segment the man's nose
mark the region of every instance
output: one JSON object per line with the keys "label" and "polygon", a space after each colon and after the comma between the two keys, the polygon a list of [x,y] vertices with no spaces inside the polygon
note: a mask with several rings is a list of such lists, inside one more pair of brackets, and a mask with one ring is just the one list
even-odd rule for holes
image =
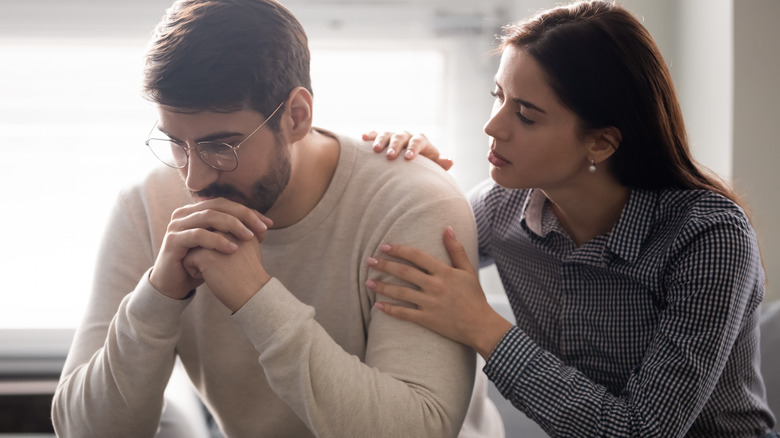
{"label": "man's nose", "polygon": [[190,150],[190,154],[187,166],[182,169],[185,179],[185,183],[188,189],[194,192],[200,191],[208,187],[218,179],[220,172],[207,164],[198,156],[197,152],[194,148]]}

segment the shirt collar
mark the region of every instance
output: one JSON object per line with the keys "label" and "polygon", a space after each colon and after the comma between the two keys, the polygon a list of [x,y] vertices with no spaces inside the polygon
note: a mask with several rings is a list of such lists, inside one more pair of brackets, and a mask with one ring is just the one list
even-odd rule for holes
{"label": "shirt collar", "polygon": [[568,235],[559,223],[544,192],[538,189],[532,189],[526,199],[521,217],[521,223],[531,232],[540,237],[545,237],[551,232],[555,231],[568,237]]}
{"label": "shirt collar", "polygon": [[638,257],[643,244],[646,241],[652,225],[655,219],[659,197],[659,191],[633,189],[617,223],[611,232],[607,247],[610,251],[629,262],[635,261]]}
{"label": "shirt collar", "polygon": [[547,201],[547,199],[542,190],[532,189],[529,194],[523,206],[523,210],[521,216],[521,224],[530,231],[538,236],[543,237],[551,230],[547,227],[543,227],[545,205]]}
{"label": "shirt collar", "polygon": [[[634,189],[631,192],[618,221],[611,231],[606,245],[606,249],[625,260],[631,262],[636,260],[651,228],[654,218],[659,196],[658,192],[654,191]],[[520,223],[531,232],[540,237],[544,237],[551,231],[557,230],[557,220],[551,222],[547,205],[547,198],[541,190],[533,189],[529,194],[524,204]]]}

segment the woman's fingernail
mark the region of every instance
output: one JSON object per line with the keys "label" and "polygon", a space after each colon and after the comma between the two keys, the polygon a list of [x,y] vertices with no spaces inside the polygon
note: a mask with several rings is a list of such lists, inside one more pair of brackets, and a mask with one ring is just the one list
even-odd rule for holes
{"label": "woman's fingernail", "polygon": [[408,150],[404,153],[404,157],[407,159],[413,159],[415,154],[413,150]]}
{"label": "woman's fingernail", "polygon": [[371,280],[367,280],[366,283],[365,283],[368,288],[373,290],[374,289],[376,288],[377,284],[375,281]]}
{"label": "woman's fingernail", "polygon": [[385,310],[385,308],[384,304],[380,302],[376,302],[374,306],[380,310],[383,311]]}
{"label": "woman's fingernail", "polygon": [[375,266],[378,264],[378,260],[372,257],[369,257],[367,260],[367,264],[370,266]]}
{"label": "woman's fingernail", "polygon": [[379,246],[379,250],[383,252],[389,252],[391,249],[391,245],[387,244],[383,244]]}
{"label": "woman's fingernail", "polygon": [[390,147],[387,151],[387,155],[395,155],[396,153],[395,149],[391,148]]}

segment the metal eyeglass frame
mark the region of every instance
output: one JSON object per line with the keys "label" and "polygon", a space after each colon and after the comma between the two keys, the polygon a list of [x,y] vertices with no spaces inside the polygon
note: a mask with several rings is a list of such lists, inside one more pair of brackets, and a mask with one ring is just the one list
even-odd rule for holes
{"label": "metal eyeglass frame", "polygon": [[[196,155],[206,164],[212,168],[224,172],[230,172],[234,170],[238,167],[238,160],[237,149],[243,144],[265,125],[274,116],[284,103],[284,100],[276,108],[265,120],[246,137],[235,146],[227,143],[215,141],[208,141],[198,142],[193,146],[188,146],[177,143],[170,138],[164,139],[150,137],[160,120],[156,121],[149,133],[145,144],[157,159],[167,166],[178,169],[182,169],[188,165],[190,157],[190,150],[195,149]],[[214,164],[210,163],[207,159],[203,157],[201,148],[206,145],[214,145],[224,147],[231,150],[235,158],[235,165],[231,168],[221,168]],[[185,153],[186,159],[183,165],[179,166],[170,164],[155,153],[150,144],[151,140],[165,141],[182,149]]]}

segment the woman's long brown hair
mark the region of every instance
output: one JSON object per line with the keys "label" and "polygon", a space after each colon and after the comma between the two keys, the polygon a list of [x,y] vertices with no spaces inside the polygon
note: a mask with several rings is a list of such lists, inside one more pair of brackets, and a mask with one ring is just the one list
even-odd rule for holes
{"label": "woman's long brown hair", "polygon": [[698,164],[691,156],[681,110],[669,71],[654,40],[642,24],[626,9],[612,2],[602,1],[585,1],[548,10],[525,22],[504,27],[501,49],[511,45],[521,48],[533,57],[547,74],[549,83],[561,101],[581,118],[585,130],[614,126],[622,133],[622,142],[610,160],[611,170],[621,184],[631,188],[657,189],[666,188],[699,189],[712,190],[738,203],[737,197],[731,188],[713,173]]}

